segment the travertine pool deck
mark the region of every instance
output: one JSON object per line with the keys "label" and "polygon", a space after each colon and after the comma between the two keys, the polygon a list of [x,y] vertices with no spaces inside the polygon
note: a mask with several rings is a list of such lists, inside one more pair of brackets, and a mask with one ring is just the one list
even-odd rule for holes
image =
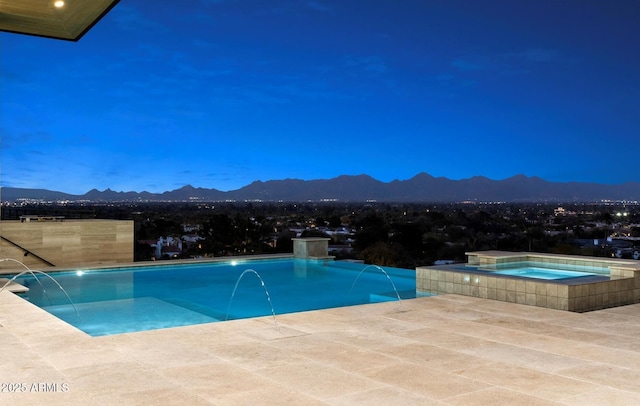
{"label": "travertine pool deck", "polygon": [[[276,316],[280,333],[270,317],[92,338],[5,290],[0,295],[0,383],[0,404],[59,405],[240,405],[244,404],[365,405],[640,405],[640,303],[582,314],[451,294],[425,298]],[[25,392],[7,393],[9,384],[21,385]]]}

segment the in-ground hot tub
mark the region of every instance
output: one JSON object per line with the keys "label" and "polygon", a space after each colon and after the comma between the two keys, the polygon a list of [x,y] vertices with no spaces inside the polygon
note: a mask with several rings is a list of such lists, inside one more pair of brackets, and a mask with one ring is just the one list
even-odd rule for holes
{"label": "in-ground hot tub", "polygon": [[451,293],[562,310],[582,312],[640,302],[640,261],[577,256],[534,253],[520,253],[496,251],[467,252],[468,263],[458,264],[423,267],[416,268],[416,289],[420,292],[439,294]]}

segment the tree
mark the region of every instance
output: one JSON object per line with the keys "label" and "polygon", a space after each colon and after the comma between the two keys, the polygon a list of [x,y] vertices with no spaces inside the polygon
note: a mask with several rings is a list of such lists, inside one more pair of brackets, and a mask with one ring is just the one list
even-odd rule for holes
{"label": "tree", "polygon": [[360,221],[356,223],[356,233],[355,237],[356,239],[355,248],[361,251],[379,242],[388,242],[388,227],[383,218],[375,213],[368,215]]}

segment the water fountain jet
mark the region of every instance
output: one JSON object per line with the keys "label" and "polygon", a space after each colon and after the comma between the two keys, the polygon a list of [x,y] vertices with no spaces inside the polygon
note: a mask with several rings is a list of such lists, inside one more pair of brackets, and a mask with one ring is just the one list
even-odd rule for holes
{"label": "water fountain jet", "polygon": [[244,275],[248,273],[254,273],[259,280],[264,291],[268,302],[270,306],[274,322],[275,327],[278,332],[280,332],[280,330],[276,320],[274,308],[271,301],[270,296],[262,278],[258,273],[258,272],[252,269],[246,269],[239,277],[235,284],[228,306],[225,321],[228,320],[229,311],[236,292],[238,286],[240,282]]}
{"label": "water fountain jet", "polygon": [[37,270],[33,270],[20,261],[10,258],[0,259],[0,262],[12,261],[17,263],[23,266],[26,270],[19,273],[7,281],[4,286],[0,287],[0,293],[10,284],[14,281],[19,277],[26,274],[31,274],[40,286],[43,292],[48,299],[51,304],[51,302],[45,289],[41,282],[36,275],[36,273],[43,275],[53,281],[57,285],[67,298],[69,302],[74,309],[79,319],[82,320],[82,318],[79,313],[75,305],[66,291],[53,277],[44,272]]}
{"label": "water fountain jet", "polygon": [[360,271],[353,283],[349,292],[350,293],[351,293],[356,283],[363,272],[370,268],[375,268],[382,272],[384,274],[391,284],[397,297],[401,307],[402,305],[402,301],[394,283],[387,272],[384,269],[377,265],[368,265]]}

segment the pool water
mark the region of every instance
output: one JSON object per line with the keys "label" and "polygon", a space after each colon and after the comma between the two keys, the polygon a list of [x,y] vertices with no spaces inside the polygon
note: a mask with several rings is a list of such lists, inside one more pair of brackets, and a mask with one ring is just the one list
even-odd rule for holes
{"label": "pool water", "polygon": [[556,280],[592,276],[597,275],[594,273],[573,271],[558,269],[541,268],[531,267],[518,268],[494,271],[493,273],[497,274],[515,276],[538,279],[549,280]]}
{"label": "pool water", "polygon": [[544,280],[560,280],[587,277],[609,275],[609,268],[562,263],[545,263],[534,261],[514,261],[481,266],[473,265],[466,265],[465,268],[471,270],[492,273],[490,274],[503,275]]}
{"label": "pool water", "polygon": [[[377,302],[398,300],[396,290],[402,299],[416,298],[415,271],[388,267],[381,269],[363,264],[335,261],[319,261],[294,259],[248,261],[237,263],[209,263],[151,266],[108,270],[90,270],[50,273],[71,298],[73,305],[58,287],[46,278],[23,275],[16,281],[31,289],[23,297],[68,323],[93,336],[98,336],[270,315],[274,312],[280,314]],[[244,272],[249,269],[256,272]]]}

